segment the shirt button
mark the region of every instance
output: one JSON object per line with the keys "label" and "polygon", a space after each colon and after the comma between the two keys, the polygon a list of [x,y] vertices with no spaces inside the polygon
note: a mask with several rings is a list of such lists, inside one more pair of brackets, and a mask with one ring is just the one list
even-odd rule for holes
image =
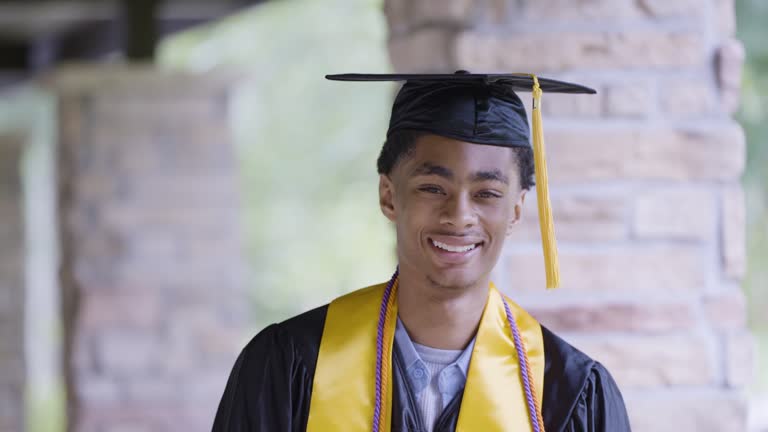
{"label": "shirt button", "polygon": [[418,367],[420,368],[416,368],[413,373],[414,377],[420,379],[424,377],[425,376],[425,372],[422,368]]}

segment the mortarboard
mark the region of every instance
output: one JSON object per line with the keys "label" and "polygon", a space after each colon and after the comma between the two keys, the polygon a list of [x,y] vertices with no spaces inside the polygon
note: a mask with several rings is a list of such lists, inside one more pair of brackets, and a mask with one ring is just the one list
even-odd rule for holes
{"label": "mortarboard", "polygon": [[581,85],[550,79],[540,78],[532,74],[475,74],[459,70],[455,74],[349,74],[325,75],[328,80],[349,81],[405,81],[394,100],[387,136],[399,130],[413,130],[431,133],[471,143],[510,147],[531,147],[530,133],[524,105],[515,91],[531,91],[533,95],[532,118],[536,189],[546,273],[547,288],[559,287],[558,257],[549,197],[541,112],[541,96],[543,92],[579,94],[596,94],[595,90]]}

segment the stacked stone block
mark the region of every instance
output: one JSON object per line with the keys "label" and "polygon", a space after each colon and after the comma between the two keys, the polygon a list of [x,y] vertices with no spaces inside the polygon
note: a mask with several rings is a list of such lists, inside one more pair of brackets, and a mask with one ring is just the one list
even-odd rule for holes
{"label": "stacked stone block", "polygon": [[245,342],[248,308],[244,287],[237,168],[229,127],[228,106],[231,79],[212,74],[200,76],[163,72],[147,67],[64,67],[49,82],[59,101],[59,135],[58,158],[62,296],[64,300],[65,342],[71,431],[209,431],[235,355]]}
{"label": "stacked stone block", "polygon": [[20,170],[23,139],[15,135],[0,135],[0,432],[10,432],[23,431],[25,415],[24,404],[25,370],[24,339],[24,250],[23,196]]}
{"label": "stacked stone block", "polygon": [[542,101],[554,216],[560,254],[562,289],[546,293],[534,193],[528,194],[524,221],[509,241],[495,273],[495,279],[541,321],[608,367],[624,391],[634,431],[744,431],[746,419],[744,393],[752,368],[751,338],[746,328],[745,300],[739,285],[745,271],[744,196],[740,182],[745,160],[745,139],[741,127],[730,117],[737,106],[743,50],[734,36],[735,22],[733,0],[596,0],[577,2],[562,0],[386,0],[385,7],[392,33],[388,49],[398,72],[443,72],[464,69],[476,72],[529,72],[583,83],[599,90],[596,96],[545,95]]}

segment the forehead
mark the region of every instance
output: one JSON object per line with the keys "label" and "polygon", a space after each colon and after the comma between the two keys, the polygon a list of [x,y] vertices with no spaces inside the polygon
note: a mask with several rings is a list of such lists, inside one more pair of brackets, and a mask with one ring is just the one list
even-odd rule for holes
{"label": "forehead", "polygon": [[450,169],[458,174],[468,174],[478,171],[500,170],[505,173],[515,168],[513,153],[509,147],[475,144],[436,135],[428,134],[418,138],[411,152],[402,165],[407,173],[426,163],[443,166]]}

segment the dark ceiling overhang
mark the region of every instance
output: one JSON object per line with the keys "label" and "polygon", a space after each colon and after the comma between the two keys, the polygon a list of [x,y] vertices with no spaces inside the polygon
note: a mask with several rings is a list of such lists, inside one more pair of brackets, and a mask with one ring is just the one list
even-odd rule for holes
{"label": "dark ceiling overhang", "polygon": [[[65,1],[43,0],[0,0],[0,86],[29,76],[53,67],[61,62],[76,61],[97,61],[112,56],[132,57],[131,48],[136,42],[148,44],[147,31],[152,33],[149,39],[161,37],[224,17],[241,9],[265,1],[261,0],[140,0],[111,1],[107,0],[73,0]],[[126,8],[138,8],[142,5],[151,5],[151,16],[147,16],[146,9],[126,11]],[[148,19],[152,25],[147,28]]]}

